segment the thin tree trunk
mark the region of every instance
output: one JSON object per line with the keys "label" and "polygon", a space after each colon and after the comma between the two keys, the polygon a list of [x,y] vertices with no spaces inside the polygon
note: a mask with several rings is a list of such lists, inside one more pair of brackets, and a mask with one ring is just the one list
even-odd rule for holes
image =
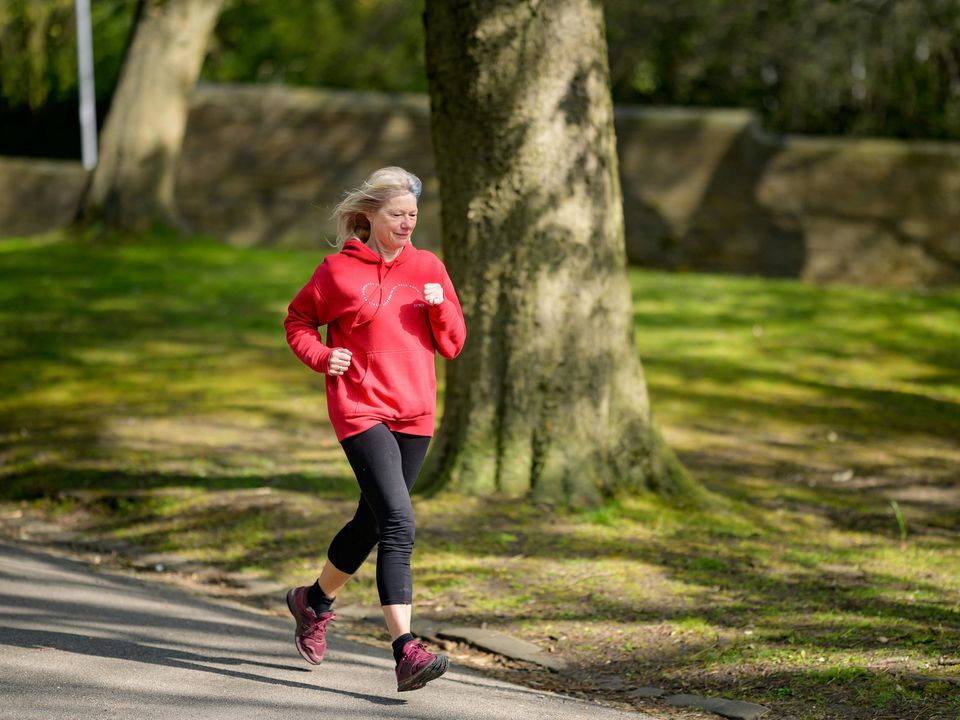
{"label": "thin tree trunk", "polygon": [[100,140],[100,161],[94,172],[81,214],[85,218],[98,217],[113,225],[132,230],[142,229],[157,221],[177,226],[179,220],[174,195],[175,175],[188,115],[189,99],[201,69],[207,43],[223,0],[139,0],[137,22]]}
{"label": "thin tree trunk", "polygon": [[469,337],[462,356],[448,366],[445,412],[425,476],[427,488],[449,487],[463,492],[523,496],[587,505],[622,490],[652,489],[666,493],[695,494],[698,489],[652,427],[646,384],[635,348],[631,297],[627,280],[621,192],[619,184],[602,10],[594,0],[427,0],[425,18],[433,135],[441,192],[445,259],[463,302]]}

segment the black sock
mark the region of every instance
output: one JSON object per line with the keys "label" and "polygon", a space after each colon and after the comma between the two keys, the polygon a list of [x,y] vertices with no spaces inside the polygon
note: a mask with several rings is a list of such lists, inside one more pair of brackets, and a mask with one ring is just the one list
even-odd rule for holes
{"label": "black sock", "polygon": [[307,599],[308,603],[314,610],[318,616],[331,611],[331,607],[335,599],[326,596],[319,585],[319,581],[316,581],[309,589]]}
{"label": "black sock", "polygon": [[393,654],[396,662],[398,665],[402,657],[403,648],[405,644],[415,639],[414,635],[411,633],[407,633],[402,635],[392,642]]}

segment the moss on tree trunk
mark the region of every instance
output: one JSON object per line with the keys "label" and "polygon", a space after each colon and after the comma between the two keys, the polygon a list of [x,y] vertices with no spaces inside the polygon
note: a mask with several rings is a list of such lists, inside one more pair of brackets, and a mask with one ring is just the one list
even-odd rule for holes
{"label": "moss on tree trunk", "polygon": [[645,382],[634,344],[631,298],[626,273],[622,204],[618,175],[602,9],[592,0],[519,1],[515,0],[428,0],[425,16],[433,136],[441,188],[444,254],[463,304],[470,335],[462,356],[448,366],[445,413],[423,480],[428,488],[449,487],[463,492],[499,494],[589,504],[622,490],[651,489],[668,493],[693,494],[696,486],[653,428]]}

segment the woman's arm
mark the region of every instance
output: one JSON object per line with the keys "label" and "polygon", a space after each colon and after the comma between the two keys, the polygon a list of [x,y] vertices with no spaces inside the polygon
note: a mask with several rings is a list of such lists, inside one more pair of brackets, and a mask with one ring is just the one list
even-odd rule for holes
{"label": "woman's arm", "polygon": [[322,342],[318,328],[327,324],[330,320],[328,306],[317,284],[317,272],[308,283],[299,291],[289,306],[287,315],[284,321],[287,342],[297,357],[306,365],[317,372],[327,374],[329,369],[328,364],[332,350]]}
{"label": "woman's arm", "polygon": [[440,302],[436,304],[428,304],[428,314],[435,348],[442,356],[448,359],[455,358],[462,350],[466,337],[466,329],[461,307],[452,283],[444,267],[440,284],[444,293]]}

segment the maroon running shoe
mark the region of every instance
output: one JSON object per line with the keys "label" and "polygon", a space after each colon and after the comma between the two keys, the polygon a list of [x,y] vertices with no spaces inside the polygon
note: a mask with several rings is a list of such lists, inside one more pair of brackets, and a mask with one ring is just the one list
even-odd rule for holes
{"label": "maroon running shoe", "polygon": [[404,645],[401,659],[397,666],[396,671],[399,692],[415,690],[424,687],[426,683],[438,678],[446,672],[448,665],[448,659],[445,655],[433,654],[427,651],[424,643],[417,640],[411,640]]}
{"label": "maroon running shoe", "polygon": [[311,664],[320,664],[324,658],[326,643],[325,637],[327,624],[336,617],[331,611],[318,616],[308,602],[307,597],[309,587],[303,586],[288,591],[287,600],[288,607],[297,624],[295,632],[295,644],[302,657]]}

